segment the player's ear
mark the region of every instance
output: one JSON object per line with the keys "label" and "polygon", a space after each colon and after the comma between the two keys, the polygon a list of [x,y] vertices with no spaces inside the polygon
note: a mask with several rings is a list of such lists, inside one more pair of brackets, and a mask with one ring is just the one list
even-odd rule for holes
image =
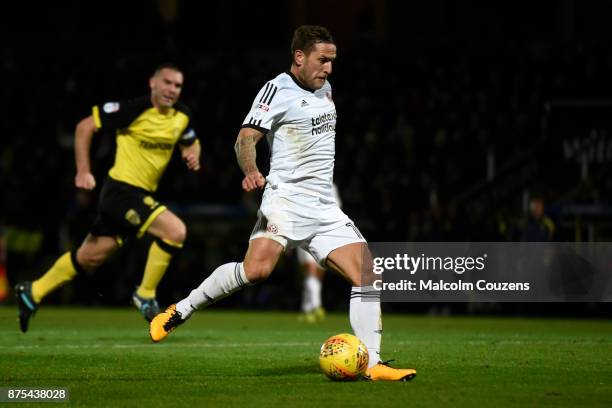
{"label": "player's ear", "polygon": [[153,89],[155,85],[155,76],[151,76],[153,77],[150,77],[149,81],[149,85],[151,89]]}
{"label": "player's ear", "polygon": [[300,67],[304,63],[305,55],[303,51],[301,50],[296,50],[294,54],[294,61],[296,65],[296,66]]}

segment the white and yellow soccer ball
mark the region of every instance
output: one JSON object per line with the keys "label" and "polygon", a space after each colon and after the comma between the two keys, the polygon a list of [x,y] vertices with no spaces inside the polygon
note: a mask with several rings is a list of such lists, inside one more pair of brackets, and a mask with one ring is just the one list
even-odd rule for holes
{"label": "white and yellow soccer ball", "polygon": [[344,333],[332,336],[322,344],[319,359],[320,366],[325,375],[331,379],[337,381],[347,381],[357,379],[364,373],[368,366],[369,355],[366,347],[362,341],[354,335]]}

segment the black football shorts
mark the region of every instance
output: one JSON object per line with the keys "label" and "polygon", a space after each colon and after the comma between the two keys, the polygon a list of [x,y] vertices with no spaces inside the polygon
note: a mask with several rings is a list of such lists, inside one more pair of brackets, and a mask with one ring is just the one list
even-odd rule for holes
{"label": "black football shorts", "polygon": [[97,217],[91,232],[95,236],[110,236],[124,239],[135,236],[139,238],[146,232],[150,225],[167,207],[162,205],[146,190],[107,177],[100,193]]}

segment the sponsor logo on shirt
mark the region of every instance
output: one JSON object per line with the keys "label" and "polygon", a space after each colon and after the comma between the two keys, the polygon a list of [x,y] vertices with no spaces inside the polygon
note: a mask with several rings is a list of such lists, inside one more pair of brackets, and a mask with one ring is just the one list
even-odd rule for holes
{"label": "sponsor logo on shirt", "polygon": [[163,150],[172,150],[173,148],[173,144],[169,143],[154,142],[140,141],[140,147],[145,149],[152,150],[156,149]]}
{"label": "sponsor logo on shirt", "polygon": [[320,134],[324,132],[335,131],[335,122],[337,118],[337,114],[335,110],[320,115],[319,116],[311,118],[311,122],[313,127],[311,135]]}
{"label": "sponsor logo on shirt", "polygon": [[254,108],[253,117],[255,119],[260,119],[270,110],[269,105],[267,105],[262,103],[258,103],[255,109]]}

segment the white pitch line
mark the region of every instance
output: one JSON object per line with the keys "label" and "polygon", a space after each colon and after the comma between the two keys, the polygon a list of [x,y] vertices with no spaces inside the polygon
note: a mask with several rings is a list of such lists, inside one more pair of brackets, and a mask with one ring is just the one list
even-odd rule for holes
{"label": "white pitch line", "polygon": [[[200,348],[230,348],[253,347],[264,347],[268,348],[275,347],[314,347],[319,345],[312,342],[273,342],[251,343],[191,343],[183,344],[171,343],[155,344],[151,343],[145,344],[112,344],[102,343],[80,344],[37,345],[18,345],[12,346],[0,345],[0,349],[15,349],[20,350],[50,348],[61,349],[94,349],[98,348],[121,349],[155,347]],[[575,343],[575,339],[561,340],[505,340],[497,341],[493,339],[489,340],[472,340],[462,341],[461,344],[471,346],[492,345],[490,346],[511,345],[558,345],[570,343],[574,345],[597,344],[607,344],[607,341],[603,342],[594,340],[581,340]],[[445,342],[416,340],[414,341],[399,341],[391,343],[388,347],[399,346],[404,346],[428,344],[435,345],[443,345]]]}
{"label": "white pitch line", "polygon": [[[546,345],[559,345],[570,344],[574,345],[595,344],[605,344],[609,341],[604,342],[593,340],[582,340],[576,341],[576,339],[558,340],[502,340],[500,341],[492,339],[490,340],[474,340],[460,341],[459,344],[468,345]],[[395,342],[394,344],[405,346],[420,344],[424,344],[441,345],[448,342],[442,342],[433,340],[435,341],[403,341]]]}
{"label": "white pitch line", "polygon": [[[316,343],[298,342],[289,342],[285,343],[279,342],[273,343],[204,343],[180,344],[166,343],[178,348],[227,348],[250,347],[297,347],[316,346]],[[68,344],[47,346],[43,345],[22,345],[10,346],[0,345],[0,349],[17,349],[21,350],[26,349],[52,348],[61,349],[83,349],[106,348],[122,349],[152,347],[160,347],[160,345],[156,345],[152,344],[86,344],[80,345]]]}

